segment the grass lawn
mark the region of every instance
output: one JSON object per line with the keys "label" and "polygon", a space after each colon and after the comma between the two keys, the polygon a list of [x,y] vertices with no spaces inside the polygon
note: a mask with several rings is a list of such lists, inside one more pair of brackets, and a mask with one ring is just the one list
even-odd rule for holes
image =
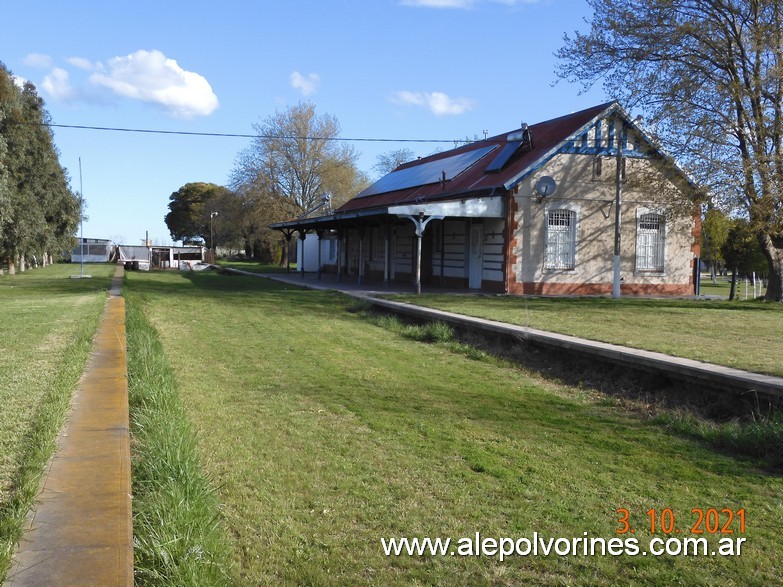
{"label": "grass lawn", "polygon": [[[674,435],[652,421],[619,410],[612,401],[581,390],[560,386],[493,359],[474,360],[443,345],[414,342],[344,310],[349,302],[337,293],[301,290],[256,278],[199,273],[129,273],[126,290],[131,302],[141,304],[160,337],[177,381],[181,402],[198,433],[199,453],[220,499],[233,562],[232,578],[239,585],[445,584],[502,585],[689,584],[770,585],[782,576],[780,521],[783,511],[781,478],[761,472],[752,463],[712,452],[702,443]],[[381,538],[432,537],[533,538],[534,531],[547,538],[613,538],[620,527],[618,508],[626,508],[643,551],[651,537],[646,511],[672,508],[683,536],[694,537],[692,508],[746,510],[746,532],[721,536],[746,539],[741,556],[515,556],[500,562],[496,556],[384,556]],[[721,535],[705,535],[714,548]]]}
{"label": "grass lawn", "polygon": [[229,584],[226,541],[219,520],[220,502],[203,470],[197,450],[196,433],[184,409],[178,393],[175,376],[167,360],[158,336],[135,301],[126,299],[126,319],[129,407],[130,420],[133,506],[134,572],[136,586],[167,587],[198,586],[220,587]]}
{"label": "grass lawn", "polygon": [[79,266],[63,264],[31,270],[14,276],[0,276],[0,579],[4,574],[24,517],[37,490],[41,472],[50,455],[72,393],[85,364],[115,268],[109,265],[87,265],[85,274],[92,274],[92,279],[70,279],[69,275],[79,275]]}
{"label": "grass lawn", "polygon": [[780,340],[783,329],[783,304],[754,301],[734,302],[715,300],[644,299],[627,297],[616,300],[609,298],[563,298],[425,294],[388,296],[392,299],[453,312],[606,342],[644,349],[757,372],[783,376],[783,345]]}

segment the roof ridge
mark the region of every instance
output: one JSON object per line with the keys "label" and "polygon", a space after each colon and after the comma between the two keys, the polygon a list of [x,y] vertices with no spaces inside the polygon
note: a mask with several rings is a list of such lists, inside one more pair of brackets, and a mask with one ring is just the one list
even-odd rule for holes
{"label": "roof ridge", "polygon": [[593,112],[597,113],[602,112],[614,105],[619,103],[615,100],[613,100],[592,107],[573,112],[553,118],[545,120],[529,125],[530,127],[557,122],[573,117],[580,117]]}

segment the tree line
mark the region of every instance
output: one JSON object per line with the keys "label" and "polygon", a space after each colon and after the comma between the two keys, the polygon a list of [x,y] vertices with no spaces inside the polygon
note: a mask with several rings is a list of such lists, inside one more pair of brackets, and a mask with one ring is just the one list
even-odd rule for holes
{"label": "tree line", "polygon": [[49,126],[50,118],[33,84],[26,82],[20,89],[10,71],[0,62],[0,276],[6,266],[10,275],[25,270],[29,263],[47,265],[73,246],[73,239],[80,214],[80,199],[70,188],[67,172],[61,165]]}
{"label": "tree line", "polygon": [[210,249],[241,251],[248,257],[267,262],[285,262],[287,248],[280,232],[271,230],[268,224],[298,218],[318,207],[328,198],[332,206],[336,207],[368,185],[369,179],[356,166],[358,155],[352,147],[338,140],[340,127],[336,118],[328,114],[318,115],[312,102],[303,102],[278,112],[253,126],[256,136],[248,147],[239,153],[227,187],[208,183],[188,183],[171,195],[165,220],[173,239],[204,244]]}
{"label": "tree line", "polygon": [[[328,197],[330,206],[336,208],[369,185],[370,179],[355,165],[358,156],[353,148],[338,140],[340,127],[336,118],[327,114],[317,115],[314,103],[303,102],[278,112],[253,126],[256,136],[248,147],[238,153],[228,186],[199,182],[188,183],[170,195],[165,221],[174,240],[202,244],[212,251],[219,246],[222,252],[240,252],[247,257],[264,262],[286,263],[287,242],[280,232],[270,229],[270,223],[292,220],[312,212],[323,214],[326,208],[324,197]],[[411,150],[403,148],[379,155],[373,169],[379,175],[384,175],[416,156]]]}

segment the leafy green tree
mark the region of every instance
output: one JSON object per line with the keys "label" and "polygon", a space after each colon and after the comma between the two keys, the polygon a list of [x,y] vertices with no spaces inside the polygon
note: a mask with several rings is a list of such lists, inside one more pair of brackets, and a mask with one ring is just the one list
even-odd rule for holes
{"label": "leafy green tree", "polygon": [[702,237],[701,250],[702,260],[711,265],[713,280],[719,267],[725,264],[725,260],[722,251],[728,237],[729,230],[732,225],[732,221],[727,214],[716,208],[710,207],[704,215],[702,222],[701,239]]}
{"label": "leafy green tree", "polygon": [[239,225],[244,251],[247,257],[270,263],[280,258],[283,244],[280,238],[280,233],[269,228],[273,218],[281,217],[282,213],[279,209],[279,201],[270,196],[270,192],[258,188],[258,183],[249,185],[239,185],[236,193],[242,213]]}
{"label": "leafy green tree", "polygon": [[34,122],[32,137],[33,142],[31,151],[33,162],[28,189],[37,198],[40,215],[38,219],[38,229],[28,246],[28,251],[35,254],[38,259],[46,262],[53,251],[70,249],[79,218],[80,209],[78,197],[71,191],[67,174],[59,163],[59,157],[49,125],[50,117],[44,106],[43,101],[37,94],[33,85],[28,83],[23,89],[22,96],[28,119]]}
{"label": "leafy green tree", "polygon": [[0,75],[3,79],[2,127],[0,131],[6,143],[6,155],[3,162],[3,167],[7,178],[8,198],[5,208],[3,231],[0,237],[0,249],[10,274],[15,274],[18,260],[32,239],[39,220],[39,210],[30,186],[31,174],[33,170],[33,128],[26,119],[21,91],[14,83],[11,73],[3,67]]}
{"label": "leafy green tree", "polygon": [[766,298],[783,302],[783,105],[783,0],[587,0],[594,12],[589,32],[564,37],[564,45],[557,54],[561,61],[557,73],[562,78],[582,83],[586,89],[601,80],[607,93],[630,107],[641,107],[649,119],[647,126],[654,130],[669,152],[687,167],[697,181],[711,194],[713,203],[728,212],[738,212],[749,219],[750,227],[766,258],[770,279]]}
{"label": "leafy green tree", "polygon": [[[165,217],[165,222],[170,232],[172,239],[187,242],[200,242],[212,250],[213,246],[211,233],[214,234],[215,218],[221,215],[220,203],[231,197],[231,192],[226,188],[212,183],[196,182],[186,184],[170,195],[168,207],[170,211]],[[224,218],[219,221],[219,226],[229,221],[224,210]],[[212,216],[214,212],[218,212],[216,216]]]}
{"label": "leafy green tree", "polygon": [[740,275],[749,275],[754,272],[762,275],[767,269],[766,260],[749,222],[744,219],[735,219],[731,221],[726,240],[722,248],[722,254],[729,268],[736,269]]}
{"label": "leafy green tree", "polygon": [[22,90],[17,87],[10,72],[0,63],[0,188],[0,257],[8,265],[9,273],[15,273],[18,262],[20,270],[24,270],[28,258],[33,257],[45,262],[52,258],[53,251],[69,247],[78,221],[78,200],[71,190],[66,172],[59,163],[59,157],[49,125],[50,120],[43,103],[32,84],[26,83]]}
{"label": "leafy green tree", "polygon": [[11,215],[11,185],[10,175],[7,163],[8,158],[7,121],[10,109],[17,98],[13,82],[8,71],[0,63],[0,275],[2,275],[6,254],[4,244],[6,227],[10,221]]}
{"label": "leafy green tree", "polygon": [[213,219],[211,231],[214,236],[214,246],[227,250],[240,250],[243,246],[243,242],[241,228],[243,220],[243,212],[240,199],[230,190],[225,187],[215,192],[208,205],[210,210],[218,213]]}

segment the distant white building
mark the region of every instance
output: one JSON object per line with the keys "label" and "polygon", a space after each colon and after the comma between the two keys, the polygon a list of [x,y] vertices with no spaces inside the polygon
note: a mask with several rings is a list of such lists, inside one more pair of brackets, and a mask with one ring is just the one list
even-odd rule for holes
{"label": "distant white building", "polygon": [[126,245],[122,244],[117,246],[119,253],[119,261],[123,263],[127,269],[135,269],[145,271],[149,271],[152,259],[152,247],[148,247],[143,245]]}
{"label": "distant white building", "polygon": [[114,243],[108,239],[78,238],[76,244],[71,252],[71,263],[102,263],[111,261],[114,248]]}
{"label": "distant white building", "polygon": [[154,246],[152,249],[152,266],[161,269],[190,269],[195,265],[204,261],[206,248],[202,246]]}

